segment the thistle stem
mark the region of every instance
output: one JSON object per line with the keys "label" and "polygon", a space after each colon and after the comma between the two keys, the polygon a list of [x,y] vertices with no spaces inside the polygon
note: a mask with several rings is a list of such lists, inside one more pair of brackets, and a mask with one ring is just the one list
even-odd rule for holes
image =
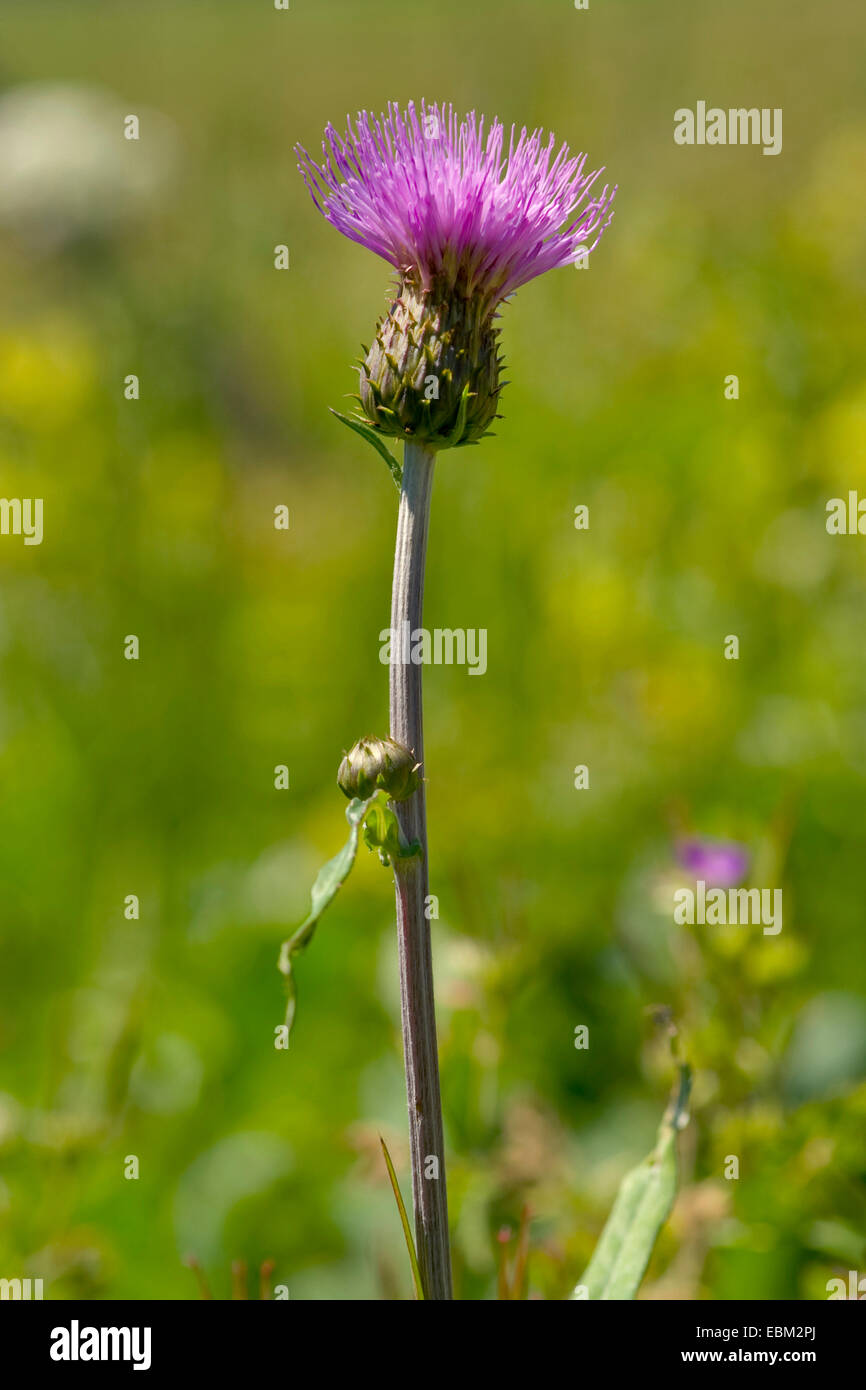
{"label": "thistle stem", "polygon": [[[417,1255],[426,1299],[451,1300],[452,1293],[445,1164],[436,1031],[430,927],[425,911],[429,888],[424,781],[408,801],[392,804],[405,840],[421,842],[422,855],[394,863],[401,990],[401,1015],[409,1122]],[[407,662],[405,631],[411,632],[422,624],[424,575],[435,453],[418,444],[406,443],[397,531],[391,610],[390,735],[412,751],[423,766],[422,666]]]}

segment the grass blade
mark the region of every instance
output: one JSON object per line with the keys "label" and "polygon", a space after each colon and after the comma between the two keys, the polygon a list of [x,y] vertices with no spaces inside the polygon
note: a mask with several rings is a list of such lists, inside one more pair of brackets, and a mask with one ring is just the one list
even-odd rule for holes
{"label": "grass blade", "polygon": [[424,1294],[414,1241],[393,1164],[384,1138],[380,1135],[380,1142],[385,1160],[391,1185],[397,1205],[406,1244],[409,1256],[416,1300],[424,1301]]}

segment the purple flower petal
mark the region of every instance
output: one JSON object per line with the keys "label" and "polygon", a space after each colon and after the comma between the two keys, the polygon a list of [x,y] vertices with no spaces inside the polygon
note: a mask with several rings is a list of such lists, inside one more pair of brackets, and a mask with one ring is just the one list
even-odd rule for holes
{"label": "purple flower petal", "polygon": [[428,290],[436,280],[466,296],[480,295],[492,310],[501,299],[544,271],[573,263],[579,251],[592,251],[612,216],[611,205],[616,188],[592,192],[603,170],[585,172],[586,155],[572,156],[564,144],[556,154],[553,134],[544,143],[541,131],[511,130],[506,151],[504,126],[495,119],[487,131],[473,112],[459,121],[452,106],[421,104],[420,118],[413,102],[403,111],[394,103],[377,119],[362,111],[342,136],[330,125],[326,128],[321,165],[298,145],[299,165],[316,206],[340,232],[370,249]]}
{"label": "purple flower petal", "polygon": [[742,881],[749,864],[749,855],[744,846],[730,842],[718,842],[696,838],[681,842],[677,847],[677,858],[680,864],[709,886],[723,888],[734,886]]}

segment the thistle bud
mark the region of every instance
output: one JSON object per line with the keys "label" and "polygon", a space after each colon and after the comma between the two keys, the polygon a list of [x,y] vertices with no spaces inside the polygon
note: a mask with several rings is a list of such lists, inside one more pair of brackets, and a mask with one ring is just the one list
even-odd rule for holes
{"label": "thistle bud", "polygon": [[458,293],[421,289],[404,280],[389,311],[377,324],[375,338],[360,371],[360,401],[370,423],[384,435],[410,438],[437,449],[475,442],[485,434],[496,415],[500,386],[500,360],[494,314],[480,298],[465,298]]}
{"label": "thistle bud", "polygon": [[358,741],[343,758],[338,773],[338,786],[348,798],[368,799],[376,790],[382,790],[394,801],[405,800],[413,794],[420,784],[419,765],[412,752],[391,738],[366,737]]}

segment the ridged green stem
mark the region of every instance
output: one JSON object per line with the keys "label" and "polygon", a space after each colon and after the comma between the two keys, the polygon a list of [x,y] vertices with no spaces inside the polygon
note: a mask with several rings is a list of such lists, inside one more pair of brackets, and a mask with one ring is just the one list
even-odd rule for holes
{"label": "ridged green stem", "polygon": [[[451,1300],[452,1290],[445,1165],[434,998],[430,923],[424,911],[429,891],[424,781],[408,801],[393,804],[405,840],[421,842],[422,856],[394,862],[401,989],[401,1015],[409,1122],[417,1253],[426,1299]],[[403,663],[403,624],[409,622],[411,631],[422,626],[424,575],[435,453],[419,445],[406,443],[397,531],[391,614],[392,644],[390,672],[390,736],[413,751],[423,766],[422,666]]]}

